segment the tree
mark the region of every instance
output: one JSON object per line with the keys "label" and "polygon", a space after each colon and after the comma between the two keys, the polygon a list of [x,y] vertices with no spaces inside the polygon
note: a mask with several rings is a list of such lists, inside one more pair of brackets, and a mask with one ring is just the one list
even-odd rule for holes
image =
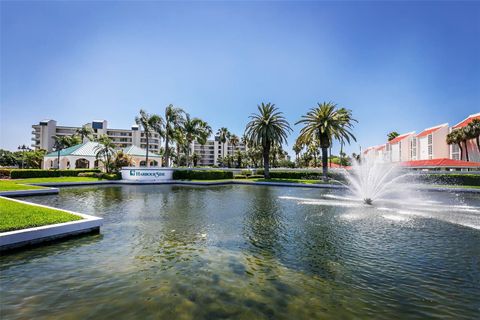
{"label": "tree", "polygon": [[217,131],[217,135],[219,140],[222,144],[222,152],[221,156],[223,157],[225,156],[224,152],[224,148],[225,144],[229,139],[230,135],[230,133],[227,128],[223,127]]}
{"label": "tree", "polygon": [[53,148],[57,153],[57,169],[61,168],[60,167],[60,151],[64,149],[77,144],[79,144],[75,142],[78,142],[79,138],[73,138],[76,136],[54,135],[56,136],[52,136],[52,137],[54,141]]}
{"label": "tree", "polygon": [[185,141],[187,145],[186,151],[187,165],[188,167],[190,164],[190,156],[189,158],[190,151],[190,147],[193,141],[197,141],[205,136],[204,130],[204,126],[205,122],[198,118],[190,118],[190,116],[187,112],[181,128],[185,137]]}
{"label": "tree", "polygon": [[89,127],[85,126],[81,126],[83,127],[76,129],[75,133],[80,136],[81,140],[81,143],[83,143],[84,139],[87,138],[88,140],[92,140],[93,138],[93,130]]}
{"label": "tree", "polygon": [[303,150],[303,146],[297,141],[296,141],[293,146],[292,149],[294,151],[295,155],[296,158],[295,158],[298,163],[299,157],[299,156],[302,150]]}
{"label": "tree", "polygon": [[192,154],[192,158],[193,166],[196,167],[200,158],[200,156],[196,153],[195,152]]}
{"label": "tree", "polygon": [[388,133],[387,137],[388,139],[388,141],[390,141],[394,139],[399,136],[399,133],[395,131],[391,131],[393,132]]}
{"label": "tree", "polygon": [[102,135],[97,140],[98,144],[94,150],[96,153],[96,158],[101,161],[104,165],[106,172],[109,173],[114,167],[113,158],[115,154],[115,145],[111,139],[106,135]]}
{"label": "tree", "polygon": [[184,111],[180,108],[175,107],[170,103],[165,109],[163,128],[161,136],[165,139],[165,144],[163,160],[162,166],[165,167],[169,165],[169,161],[171,154],[171,149],[169,146],[170,141],[174,140],[174,136],[175,128],[181,125],[183,121],[183,115]]}
{"label": "tree", "polygon": [[476,141],[477,148],[480,153],[480,119],[476,118],[478,119],[473,119],[472,122],[470,122],[468,126],[470,127],[472,139],[474,138]]}
{"label": "tree", "polygon": [[17,165],[18,163],[15,153],[7,150],[0,149],[0,166],[5,167],[12,167]]}
{"label": "tree", "polygon": [[120,151],[115,152],[112,165],[112,168],[117,172],[123,167],[133,166],[132,165],[133,161],[131,157],[127,154],[125,154],[122,150],[118,150]]}
{"label": "tree", "polygon": [[237,135],[233,134],[231,134],[229,140],[229,142],[232,146],[232,155],[234,154],[238,145],[240,141]]}
{"label": "tree", "polygon": [[186,161],[183,156],[182,158],[182,153],[185,154],[187,153],[187,149],[188,147],[184,130],[180,127],[176,127],[173,136],[176,146],[176,159],[175,161],[177,166],[183,165],[185,163],[186,165]]}
{"label": "tree", "polygon": [[468,144],[467,145],[468,140],[472,139],[474,138],[473,133],[470,126],[467,125],[461,129],[460,129],[459,133],[461,140],[464,144],[465,150],[465,155],[467,163],[469,161]]}
{"label": "tree", "polygon": [[341,139],[349,143],[351,139],[355,141],[357,140],[351,131],[353,124],[356,120],[352,118],[352,114],[350,110],[343,108],[337,108],[336,104],[324,102],[311,109],[295,124],[303,124],[304,126],[301,130],[298,139],[301,143],[307,144],[317,138],[322,152],[322,168],[324,181],[328,181],[328,150],[332,145],[334,139]]}
{"label": "tree", "polygon": [[250,122],[247,124],[245,132],[248,140],[250,140],[253,145],[261,146],[264,166],[264,172],[265,178],[269,179],[270,177],[269,171],[270,165],[270,150],[273,144],[277,143],[278,144],[287,143],[287,139],[288,133],[292,131],[292,130],[288,122],[283,115],[283,113],[278,111],[274,104],[268,103],[261,103],[261,105],[257,105],[258,113],[250,116]]}
{"label": "tree", "polygon": [[158,115],[152,115],[148,114],[145,110],[141,109],[138,116],[135,117],[136,124],[140,126],[143,130],[145,135],[146,143],[146,165],[148,168],[149,164],[148,158],[149,152],[149,139],[152,132],[157,131],[161,128],[163,121]]}
{"label": "tree", "polygon": [[460,131],[462,130],[458,129],[456,129],[446,135],[446,143],[449,145],[455,144],[459,147],[460,153],[460,160],[463,160],[463,154],[462,141],[462,137]]}

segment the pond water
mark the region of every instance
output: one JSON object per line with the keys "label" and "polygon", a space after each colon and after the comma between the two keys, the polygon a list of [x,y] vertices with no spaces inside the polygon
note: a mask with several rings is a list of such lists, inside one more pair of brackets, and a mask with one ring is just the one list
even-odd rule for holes
{"label": "pond water", "polygon": [[30,197],[24,200],[99,216],[105,219],[101,234],[81,237],[4,255],[0,259],[1,319],[81,319],[90,318],[215,319],[226,318],[249,319],[341,319],[366,318],[389,319],[424,319],[428,318],[475,319],[480,313],[480,196],[433,192],[424,194],[416,206],[402,199],[370,206],[348,199],[342,190],[248,186],[188,187],[165,186],[107,186],[63,188],[59,195]]}

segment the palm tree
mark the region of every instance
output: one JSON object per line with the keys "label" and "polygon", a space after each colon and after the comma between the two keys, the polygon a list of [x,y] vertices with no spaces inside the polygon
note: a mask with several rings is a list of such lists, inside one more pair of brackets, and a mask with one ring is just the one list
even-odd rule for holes
{"label": "palm tree", "polygon": [[152,132],[156,131],[160,131],[163,121],[158,115],[152,115],[148,114],[145,110],[141,109],[138,116],[135,117],[136,124],[142,127],[145,135],[146,143],[146,166],[149,166],[148,156],[149,152],[149,138]]}
{"label": "palm tree", "polygon": [[480,152],[480,119],[473,119],[472,122],[470,122],[468,126],[471,128],[472,139],[475,138],[478,151]]}
{"label": "palm tree", "polygon": [[351,111],[344,108],[337,108],[336,104],[323,102],[321,105],[319,102],[317,107],[313,108],[295,124],[304,124],[304,126],[301,130],[298,139],[301,143],[307,143],[316,139],[318,139],[319,145],[322,150],[322,164],[323,178],[326,182],[328,179],[328,150],[331,146],[334,138],[337,139],[343,139],[343,141],[350,143],[350,139],[357,141],[351,130],[353,126],[353,122],[357,122],[352,116]]}
{"label": "palm tree", "polygon": [[391,131],[393,132],[388,133],[387,137],[388,139],[388,141],[390,141],[394,139],[399,136],[399,133],[395,131]]}
{"label": "palm tree", "polygon": [[229,139],[230,135],[230,133],[227,128],[223,127],[217,131],[217,135],[219,139],[219,140],[222,144],[222,157],[224,157],[224,146],[228,139]]}
{"label": "palm tree", "polygon": [[202,120],[200,120],[200,126],[199,124],[200,129],[200,133],[198,137],[197,136],[197,141],[203,146],[207,143],[208,139],[211,135],[213,133],[212,129],[208,124],[208,123]]}
{"label": "palm tree", "polygon": [[164,151],[165,149],[162,166],[164,167],[168,166],[171,153],[169,145],[170,141],[174,139],[175,128],[179,126],[183,121],[183,115],[184,111],[180,108],[175,107],[171,104],[165,108],[164,122],[162,136],[165,140],[165,146]]}
{"label": "palm tree", "polygon": [[98,145],[93,149],[96,153],[96,158],[100,160],[104,164],[106,172],[109,173],[113,163],[112,160],[114,156],[115,152],[115,145],[111,139],[106,135],[102,135],[97,139]]}
{"label": "palm tree", "polygon": [[261,146],[264,165],[264,172],[265,178],[270,179],[269,169],[270,165],[269,161],[270,151],[273,144],[278,143],[278,144],[287,143],[287,139],[288,133],[292,130],[288,122],[283,115],[283,113],[278,111],[274,104],[269,103],[265,104],[263,103],[257,106],[258,110],[258,114],[252,114],[249,118],[252,120],[247,124],[245,132],[248,140],[254,145]]}
{"label": "palm tree", "polygon": [[186,150],[187,166],[191,165],[190,164],[190,156],[189,158],[190,151],[190,147],[193,141],[198,141],[198,139],[202,139],[205,135],[204,131],[205,127],[205,122],[198,118],[190,118],[190,116],[187,112],[181,128],[185,137],[185,141],[187,146]]}
{"label": "palm tree", "polygon": [[297,141],[296,141],[293,146],[292,149],[293,150],[295,154],[296,159],[297,163],[299,159],[299,156],[302,150],[303,150],[303,146]]}
{"label": "palm tree", "polygon": [[69,147],[70,141],[70,137],[68,136],[58,135],[54,135],[56,136],[52,136],[52,137],[54,141],[53,145],[53,149],[57,152],[57,169],[61,168],[60,167],[60,154],[61,150],[65,149],[65,148]]}
{"label": "palm tree", "polygon": [[463,138],[460,129],[456,129],[446,135],[446,141],[448,145],[457,144],[459,148],[460,152],[460,160],[463,160],[463,151],[462,144]]}
{"label": "palm tree", "polygon": [[186,141],[186,137],[185,133],[181,127],[176,127],[174,132],[173,134],[173,138],[175,142],[176,146],[176,165],[180,167],[180,161],[182,153],[186,155],[187,151],[188,145]]}
{"label": "palm tree", "polygon": [[89,127],[85,126],[81,126],[83,127],[76,129],[75,133],[81,137],[81,140],[82,144],[84,140],[86,137],[89,141],[90,140],[93,138],[93,130]]}
{"label": "palm tree", "polygon": [[459,134],[463,143],[464,143],[465,151],[465,155],[467,163],[469,161],[468,144],[467,145],[468,140],[472,139],[474,138],[473,134],[473,130],[471,130],[471,127],[467,125],[461,129]]}
{"label": "palm tree", "polygon": [[229,142],[232,146],[232,156],[235,153],[236,147],[239,143],[239,139],[237,135],[233,134],[232,134],[229,139]]}

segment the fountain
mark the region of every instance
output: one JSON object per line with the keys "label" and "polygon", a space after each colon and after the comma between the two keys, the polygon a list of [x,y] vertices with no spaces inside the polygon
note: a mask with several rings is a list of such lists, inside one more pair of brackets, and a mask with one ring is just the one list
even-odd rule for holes
{"label": "fountain", "polygon": [[364,158],[360,161],[354,160],[351,170],[345,170],[344,174],[348,183],[347,185],[348,188],[356,198],[362,199],[365,204],[372,205],[374,201],[379,199],[390,193],[397,193],[403,190],[404,184],[400,183],[403,178],[410,175],[402,172],[401,168],[397,165],[393,163],[387,163],[369,158]]}

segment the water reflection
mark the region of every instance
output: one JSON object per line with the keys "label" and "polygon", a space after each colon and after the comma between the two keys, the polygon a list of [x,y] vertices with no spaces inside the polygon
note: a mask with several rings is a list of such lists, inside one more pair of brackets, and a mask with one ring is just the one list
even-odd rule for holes
{"label": "water reflection", "polygon": [[425,196],[424,215],[406,213],[412,210],[399,203],[387,203],[366,207],[350,200],[340,191],[242,186],[199,187],[177,186],[103,186],[97,187],[64,188],[58,196],[31,197],[26,200],[102,216],[105,220],[101,236],[84,237],[35,249],[2,256],[0,278],[2,290],[1,304],[2,318],[19,319],[45,317],[68,318],[104,317],[109,318],[266,318],[324,319],[381,317],[386,318],[474,318],[479,312],[480,280],[479,268],[480,246],[480,231],[461,225],[466,221],[475,225],[479,218],[480,199],[469,195],[433,194]]}

